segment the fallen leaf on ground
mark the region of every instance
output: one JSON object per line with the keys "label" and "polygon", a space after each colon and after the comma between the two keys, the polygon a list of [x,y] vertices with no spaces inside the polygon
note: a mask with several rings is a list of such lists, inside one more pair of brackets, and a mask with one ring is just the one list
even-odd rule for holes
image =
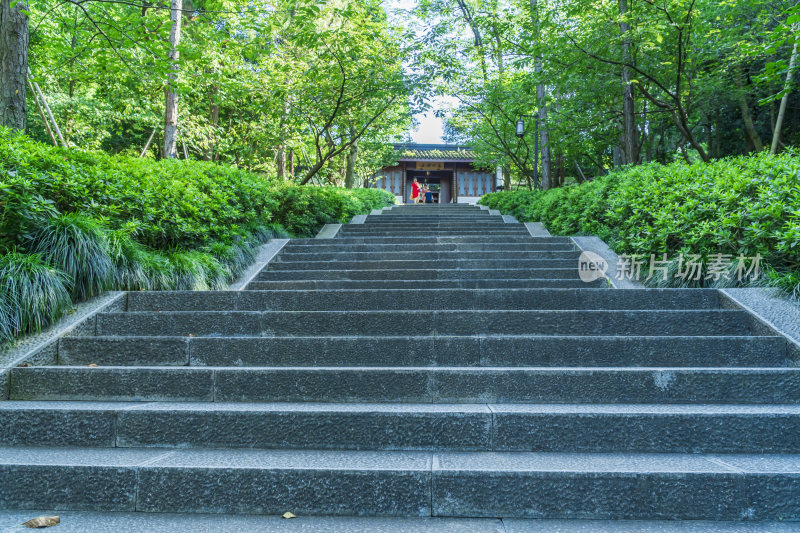
{"label": "fallen leaf on ground", "polygon": [[94,364],[89,364],[88,366],[92,368],[95,367],[99,366],[98,365],[93,363]]}
{"label": "fallen leaf on ground", "polygon": [[285,512],[282,516],[282,518],[287,519],[288,519],[297,518],[295,517],[297,516],[290,512]]}
{"label": "fallen leaf on ground", "polygon": [[46,528],[54,526],[60,523],[60,516],[41,516],[30,520],[22,524],[24,526],[28,528]]}

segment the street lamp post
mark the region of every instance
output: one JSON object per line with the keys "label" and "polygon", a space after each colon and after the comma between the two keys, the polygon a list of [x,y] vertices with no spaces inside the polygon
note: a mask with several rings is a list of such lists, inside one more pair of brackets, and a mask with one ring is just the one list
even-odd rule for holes
{"label": "street lamp post", "polygon": [[534,182],[537,188],[539,184],[538,173],[538,165],[539,143],[539,124],[538,115],[520,115],[516,125],[516,136],[520,138],[524,137],[525,131],[525,126],[523,118],[535,118],[535,124],[534,169]]}

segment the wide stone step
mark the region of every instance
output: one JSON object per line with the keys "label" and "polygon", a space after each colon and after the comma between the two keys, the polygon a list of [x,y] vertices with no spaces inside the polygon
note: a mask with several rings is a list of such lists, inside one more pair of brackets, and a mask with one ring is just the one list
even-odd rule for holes
{"label": "wide stone step", "polygon": [[395,235],[379,237],[373,236],[358,236],[350,234],[346,235],[339,234],[333,239],[294,239],[293,243],[304,245],[315,245],[320,246],[354,244],[376,244],[380,245],[403,244],[489,244],[504,246],[508,244],[534,244],[544,242],[539,238],[521,234],[507,235],[488,235],[484,232],[480,234],[462,236],[422,234],[417,234],[412,237],[400,235]]}
{"label": "wide stone step", "polygon": [[395,289],[347,290],[234,291],[206,291],[132,292],[128,294],[127,311],[239,311],[284,310],[292,311],[307,310],[314,311],[337,310],[399,310],[418,309],[441,310],[497,310],[504,309],[527,310],[604,310],[643,309],[660,310],[717,308],[719,304],[718,291],[711,289],[664,289],[615,291],[603,289],[438,289],[416,288],[407,290]]}
{"label": "wide stone step", "polygon": [[800,515],[794,496],[800,489],[800,479],[796,474],[800,468],[800,457],[793,455],[764,456],[760,455],[626,454],[493,453],[465,452],[435,454],[433,470],[433,513],[438,516],[509,517],[678,520],[765,520],[772,519],[797,520]]}
{"label": "wide stone step", "polygon": [[466,253],[462,251],[393,251],[356,252],[350,251],[300,253],[287,250],[280,254],[272,262],[318,262],[329,261],[333,262],[348,261],[354,262],[395,261],[442,261],[509,260],[540,260],[544,259],[559,260],[572,260],[576,266],[581,252],[572,250],[556,251],[477,251]]}
{"label": "wide stone step", "polygon": [[65,448],[43,449],[19,447],[0,449],[0,508],[26,508],[89,509],[110,511],[281,514],[290,509],[299,516],[316,514],[335,515],[430,516],[431,454],[426,452],[309,451],[191,450]]}
{"label": "wide stone step", "polygon": [[457,272],[461,269],[478,269],[493,270],[501,272],[507,269],[518,269],[522,268],[537,269],[567,269],[571,267],[578,271],[578,261],[576,257],[568,259],[475,259],[397,260],[388,260],[324,261],[308,261],[290,262],[284,261],[270,262],[262,272],[292,270],[332,270],[336,271],[357,270],[381,270],[381,269],[406,271],[413,270],[442,269],[453,269]]}
{"label": "wide stone step", "polygon": [[[517,288],[607,288],[607,281],[599,279],[591,282],[584,282],[578,279],[571,280],[545,279],[468,279],[464,280],[426,280],[424,284],[425,288],[433,289],[438,288],[492,289]],[[247,290],[305,290],[338,289],[415,289],[420,287],[420,283],[413,280],[290,280],[286,281],[254,281],[247,285]]]}
{"label": "wide stone step", "polygon": [[700,368],[662,367],[650,369],[638,367],[597,368],[555,367],[253,367],[246,368],[216,367],[86,367],[47,366],[13,368],[10,373],[9,400],[258,402],[500,403],[717,403],[800,404],[800,368]]}
{"label": "wide stone step", "polygon": [[561,335],[744,335],[751,333],[749,315],[740,311],[718,310],[595,310],[587,311],[565,310],[497,310],[337,311],[186,311],[101,313],[97,315],[96,335],[217,336],[294,336],[409,335],[518,335],[522,334]]}
{"label": "wide stone step", "polygon": [[192,337],[63,337],[58,342],[58,360],[61,365],[178,366],[461,366],[611,367],[618,366],[643,367],[779,367],[794,366],[787,354],[786,340],[781,337],[745,336],[604,337],[590,336],[479,336],[425,337],[409,335],[394,337],[378,336],[356,337]]}
{"label": "wide stone step", "polygon": [[394,244],[344,244],[338,239],[319,240],[313,245],[306,243],[300,245],[291,240],[283,249],[283,253],[318,253],[361,252],[380,253],[391,252],[458,252],[471,254],[475,252],[557,252],[574,251],[576,247],[569,241],[539,242],[499,245],[491,243],[464,244],[446,243],[435,244],[437,243],[421,244],[416,243]]}
{"label": "wide stone step", "polygon": [[[285,520],[279,515],[267,515],[182,513],[59,511],[38,509],[26,511],[0,511],[0,531],[18,531],[18,526],[32,517],[60,515],[59,533],[132,533],[136,532],[161,533],[290,533],[297,532],[312,533],[510,533],[500,519],[485,519],[421,517],[301,516],[291,520]],[[781,533],[788,530],[778,523],[765,523],[776,528],[769,531]],[[744,529],[726,529],[726,533],[736,533]],[[649,529],[646,531],[668,531],[663,529]],[[528,521],[514,520],[518,524]],[[669,524],[658,523],[669,528]],[[755,529],[746,529],[750,533]]]}
{"label": "wide stone step", "polygon": [[260,272],[254,281],[305,280],[412,280],[422,283],[428,280],[466,280],[485,279],[490,280],[499,278],[508,279],[542,279],[579,280],[579,270],[573,266],[572,268],[525,268],[507,269],[500,271],[490,268],[476,269],[456,268],[442,269],[393,269],[321,270],[264,270]]}
{"label": "wide stone step", "polygon": [[408,239],[427,236],[444,237],[473,236],[494,236],[498,237],[511,236],[529,236],[529,232],[524,228],[514,229],[516,228],[486,229],[427,229],[411,230],[399,229],[395,230],[366,227],[362,229],[350,229],[345,226],[340,231],[341,237],[404,237]]}
{"label": "wide stone step", "polygon": [[445,404],[190,403],[69,402],[13,401],[0,403],[0,446],[71,446],[133,448],[209,448],[476,451],[616,452],[676,453],[800,453],[800,405],[737,405]]}
{"label": "wide stone step", "polygon": [[290,508],[296,515],[354,515],[629,519],[740,520],[743,515],[753,520],[797,520],[800,516],[793,496],[800,488],[798,455],[596,454],[516,452],[399,452],[299,450],[291,451],[233,450],[188,450],[67,448],[45,449],[21,447],[1,449],[0,459],[0,505],[3,509],[92,509],[112,511],[281,514]]}

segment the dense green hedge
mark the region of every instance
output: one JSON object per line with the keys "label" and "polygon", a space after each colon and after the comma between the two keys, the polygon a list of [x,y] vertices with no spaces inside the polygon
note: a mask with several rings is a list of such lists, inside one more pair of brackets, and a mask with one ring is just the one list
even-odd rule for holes
{"label": "dense green hedge", "polygon": [[383,190],[292,186],[231,167],[202,162],[160,161],[60,149],[38,143],[0,128],[0,342],[15,334],[36,331],[70,308],[72,304],[108,289],[142,290],[223,288],[252,261],[258,244],[274,236],[310,236],[325,223],[345,222],[355,215],[394,203],[394,197]]}
{"label": "dense green hedge", "polygon": [[[699,254],[706,258],[719,253],[752,257],[760,253],[767,267],[767,280],[798,296],[800,289],[800,160],[795,152],[773,156],[762,154],[725,159],[706,164],[675,163],[667,166],[649,164],[614,173],[588,183],[544,191],[511,191],[485,195],[480,202],[484,205],[515,216],[521,221],[541,221],[555,235],[599,235],[618,253],[645,255],[667,252],[672,259],[681,252]],[[704,280],[693,285],[713,285],[712,280]],[[680,280],[670,276],[670,284],[679,285]],[[731,283],[723,278],[716,285]]]}

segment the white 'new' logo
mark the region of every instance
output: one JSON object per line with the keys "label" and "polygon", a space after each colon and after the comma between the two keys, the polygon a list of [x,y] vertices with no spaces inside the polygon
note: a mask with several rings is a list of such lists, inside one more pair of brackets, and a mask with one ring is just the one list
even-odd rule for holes
{"label": "white 'new' logo", "polygon": [[608,263],[599,255],[590,251],[583,251],[579,257],[579,277],[584,282],[591,282],[598,279],[602,279],[607,277]]}

